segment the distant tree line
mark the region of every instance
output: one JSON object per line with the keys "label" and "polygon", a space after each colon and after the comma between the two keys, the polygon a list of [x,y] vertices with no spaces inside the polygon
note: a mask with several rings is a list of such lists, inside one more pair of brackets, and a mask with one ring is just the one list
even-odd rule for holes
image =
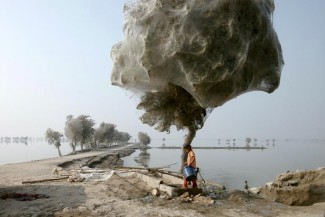
{"label": "distant tree line", "polygon": [[[129,141],[131,137],[129,133],[125,132],[119,132],[116,128],[116,124],[102,122],[97,129],[95,126],[95,121],[88,115],[79,115],[77,118],[71,115],[67,115],[66,119],[64,131],[64,135],[69,139],[72,150],[74,153],[79,146],[80,150],[89,149],[95,149],[101,146],[105,146],[109,147],[117,145],[121,145],[125,144]],[[60,142],[63,135],[62,133],[53,130],[49,128],[45,134],[45,138],[48,143],[55,146],[58,150],[60,156],[61,155],[60,148],[61,144]]]}

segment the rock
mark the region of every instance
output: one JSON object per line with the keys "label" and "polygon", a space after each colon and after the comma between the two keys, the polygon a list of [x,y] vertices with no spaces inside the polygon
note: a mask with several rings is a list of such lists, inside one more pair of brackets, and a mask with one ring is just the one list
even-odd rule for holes
{"label": "rock", "polygon": [[160,194],[159,190],[156,188],[155,187],[152,191],[152,195],[155,196],[159,196]]}
{"label": "rock", "polygon": [[266,187],[270,188],[274,183],[275,182],[268,182],[265,184],[265,188]]}
{"label": "rock", "polygon": [[199,194],[197,195],[193,198],[193,201],[196,203],[198,203],[202,205],[211,205],[215,203],[215,201],[207,197],[202,196]]}
{"label": "rock", "polygon": [[52,171],[52,174],[55,175],[59,175],[59,171],[58,168],[54,168]]}
{"label": "rock", "polygon": [[249,191],[254,194],[259,194],[261,190],[261,187],[254,187],[249,190]]}
{"label": "rock", "polygon": [[172,199],[172,197],[166,194],[160,195],[160,198],[163,199],[168,200]]}
{"label": "rock", "polygon": [[87,211],[87,208],[83,206],[79,206],[78,209],[79,212],[83,212]]}
{"label": "rock", "polygon": [[175,189],[176,196],[177,195],[184,195],[184,193],[187,193],[189,195],[194,196],[202,193],[203,192],[201,188],[179,188]]}
{"label": "rock", "polygon": [[65,207],[62,211],[64,213],[69,212],[70,208],[69,210],[69,207]]}
{"label": "rock", "polygon": [[299,182],[296,180],[289,180],[288,183],[289,186],[298,186]]}
{"label": "rock", "polygon": [[91,204],[87,207],[89,207],[89,209],[94,210],[101,206],[100,204],[94,203],[96,204]]}
{"label": "rock", "polygon": [[230,192],[230,194],[228,198],[228,201],[235,202],[235,203],[240,202],[249,202],[248,194],[246,192],[238,190],[237,190]]}
{"label": "rock", "polygon": [[185,198],[190,196],[189,193],[190,192],[186,192],[179,197],[181,198]]}
{"label": "rock", "polygon": [[216,200],[215,202],[214,200],[214,204],[218,206],[224,206],[224,202]]}

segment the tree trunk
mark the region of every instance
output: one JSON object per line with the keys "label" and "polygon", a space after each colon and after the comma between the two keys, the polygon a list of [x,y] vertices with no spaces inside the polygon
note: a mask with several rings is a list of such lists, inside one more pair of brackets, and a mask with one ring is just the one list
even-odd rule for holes
{"label": "tree trunk", "polygon": [[73,142],[70,142],[70,147],[72,148],[72,152],[75,152],[75,146]]}
{"label": "tree trunk", "polygon": [[93,149],[97,150],[98,146],[97,142],[98,141],[94,140],[93,145],[94,145]]}
{"label": "tree trunk", "polygon": [[59,147],[57,147],[59,156],[61,157],[62,155]]}
{"label": "tree trunk", "polygon": [[194,128],[188,127],[188,133],[185,138],[184,141],[184,143],[182,147],[181,164],[180,171],[182,174],[182,171],[186,161],[187,161],[187,155],[184,149],[185,146],[187,145],[191,145],[191,144],[193,140],[196,135],[196,129]]}
{"label": "tree trunk", "polygon": [[74,153],[76,150],[77,144],[77,140],[75,139],[73,139],[71,143],[70,143],[73,150]]}
{"label": "tree trunk", "polygon": [[83,145],[85,144],[81,143],[80,142],[81,151],[83,151]]}

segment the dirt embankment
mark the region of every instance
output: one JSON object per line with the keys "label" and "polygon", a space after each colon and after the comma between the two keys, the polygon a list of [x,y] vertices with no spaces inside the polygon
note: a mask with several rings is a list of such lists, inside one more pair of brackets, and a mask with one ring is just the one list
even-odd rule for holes
{"label": "dirt embankment", "polygon": [[289,172],[281,174],[276,177],[275,181],[269,183],[261,188],[259,194],[263,197],[273,201],[290,205],[300,206],[311,205],[315,203],[325,202],[325,168],[320,168],[316,170],[303,171],[295,172]]}

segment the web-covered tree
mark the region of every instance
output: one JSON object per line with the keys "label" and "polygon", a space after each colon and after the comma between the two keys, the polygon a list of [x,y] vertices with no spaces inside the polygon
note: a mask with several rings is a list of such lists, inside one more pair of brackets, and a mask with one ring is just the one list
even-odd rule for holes
{"label": "web-covered tree", "polygon": [[70,147],[71,147],[73,152],[75,152],[79,139],[81,136],[82,130],[82,126],[80,120],[75,118],[74,119],[72,115],[68,115],[66,118],[65,126],[64,131],[65,136],[70,140]]}
{"label": "web-covered tree", "polygon": [[90,115],[79,115],[76,119],[75,117],[74,119],[72,115],[68,115],[67,118],[65,125],[65,135],[71,140],[70,144],[74,152],[77,145],[78,144],[80,144],[81,150],[83,150],[84,145],[91,142],[92,139],[94,134],[94,128],[93,128],[95,124],[94,120],[90,119]]}
{"label": "web-covered tree", "polygon": [[94,135],[94,142],[96,146],[101,143],[107,146],[112,146],[113,143],[119,145],[127,143],[130,139],[131,137],[129,133],[125,132],[120,132],[114,128],[116,128],[116,125],[114,124],[102,122],[99,127],[95,130]]}
{"label": "web-covered tree", "polygon": [[115,124],[108,123],[102,122],[99,127],[95,130],[94,137],[94,139],[97,146],[97,143],[102,143],[111,144],[113,140],[114,136],[114,133],[116,126]]}
{"label": "web-covered tree", "polygon": [[[156,92],[148,92],[141,97],[141,102],[138,104],[137,109],[142,109],[146,111],[140,118],[142,122],[149,125],[154,127],[157,130],[161,132],[170,132],[171,125],[174,125],[177,130],[187,130],[188,132],[184,140],[183,147],[187,144],[191,144],[196,134],[197,130],[202,128],[204,124],[204,120],[206,115],[206,109],[202,108],[198,103],[186,90],[179,86],[170,83],[167,88],[162,91]],[[182,168],[186,156],[183,152],[182,157]]]}
{"label": "web-covered tree", "polygon": [[149,143],[150,145],[151,139],[147,134],[148,133],[139,132],[138,135],[138,139],[140,143],[141,144],[147,146]]}
{"label": "web-covered tree", "polygon": [[45,139],[50,145],[54,145],[57,148],[59,156],[61,157],[62,155],[60,150],[61,142],[61,137],[63,137],[63,133],[62,135],[60,132],[52,130],[53,129],[48,128],[45,134]]}
{"label": "web-covered tree", "polygon": [[149,4],[147,0],[138,0],[125,6],[124,40],[112,46],[111,55],[114,65],[111,78],[112,84],[132,91],[144,93],[138,108],[146,111],[141,118],[142,122],[154,127],[160,131],[169,131],[171,125],[175,125],[178,130],[184,128],[189,131],[183,144],[190,144],[195,136],[196,131],[202,127],[207,112],[243,94],[253,91],[264,91],[271,94],[279,86],[282,67],[284,63],[281,46],[272,24],[272,17],[274,9],[274,1],[218,1],[214,0],[200,1],[160,1],[161,4]]}
{"label": "web-covered tree", "polygon": [[131,137],[129,133],[125,132],[120,132],[116,130],[114,132],[114,138],[113,136],[114,140],[113,141],[118,145],[122,145],[126,143],[130,140]]}
{"label": "web-covered tree", "polygon": [[81,150],[83,150],[83,146],[86,144],[90,144],[91,140],[92,141],[95,129],[94,131],[95,120],[91,119],[89,115],[79,115],[77,118],[81,121],[82,127],[82,131],[80,143],[81,147]]}

